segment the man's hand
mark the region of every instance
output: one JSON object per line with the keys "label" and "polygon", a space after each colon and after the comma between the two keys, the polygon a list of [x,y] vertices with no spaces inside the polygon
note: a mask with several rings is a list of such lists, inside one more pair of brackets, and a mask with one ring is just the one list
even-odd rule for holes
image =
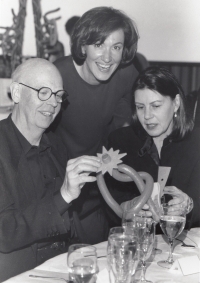
{"label": "man's hand", "polygon": [[96,177],[88,175],[93,172],[97,172],[98,169],[101,165],[100,159],[98,157],[92,156],[82,156],[77,158],[69,160],[67,164],[65,179],[60,191],[62,196],[67,203],[69,203],[73,200],[77,198],[80,194],[82,188],[86,182],[92,182],[96,181]]}

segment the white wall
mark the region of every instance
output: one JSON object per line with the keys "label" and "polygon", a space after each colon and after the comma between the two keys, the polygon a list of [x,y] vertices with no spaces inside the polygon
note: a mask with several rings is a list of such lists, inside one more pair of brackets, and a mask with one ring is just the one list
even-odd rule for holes
{"label": "white wall", "polygon": [[[200,62],[200,0],[41,0],[41,5],[43,14],[52,9],[61,8],[61,11],[54,14],[56,18],[61,15],[63,17],[57,23],[59,34],[59,40],[64,44],[66,56],[70,52],[69,47],[69,39],[66,33],[64,25],[69,18],[75,15],[81,16],[86,11],[97,6],[110,6],[122,10],[134,20],[137,24],[140,36],[138,51],[144,54],[148,60],[154,61],[169,61],[192,62]],[[34,30],[31,0],[27,0],[28,6],[25,32],[23,50],[23,54],[29,56],[35,56],[36,52]],[[11,8],[18,12],[19,3],[18,0],[0,0],[0,26],[10,26],[12,22]],[[0,33],[3,31],[0,28]]]}

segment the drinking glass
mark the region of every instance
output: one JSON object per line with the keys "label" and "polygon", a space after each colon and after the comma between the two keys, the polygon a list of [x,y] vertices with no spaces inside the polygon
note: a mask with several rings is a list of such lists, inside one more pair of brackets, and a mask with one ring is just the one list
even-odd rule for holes
{"label": "drinking glass", "polygon": [[139,222],[140,216],[138,215],[134,212],[129,209],[130,210],[125,210],[124,208],[122,216],[122,227],[129,233],[136,237],[141,237],[144,231],[145,226],[142,226],[142,224],[140,220]]}
{"label": "drinking glass", "polygon": [[134,274],[137,266],[137,252],[138,238],[132,235],[131,233],[127,232],[127,229],[123,227],[115,227],[110,229],[109,238],[108,236],[107,256],[107,263],[109,271],[111,267],[112,255],[114,254],[119,250],[123,251],[124,250],[128,250],[132,252],[132,275]]}
{"label": "drinking glass", "polygon": [[111,245],[110,236],[113,234],[125,234],[125,229],[123,227],[119,226],[115,227],[112,227],[109,232],[107,246],[107,265],[109,270],[110,268],[110,261],[111,249]]}
{"label": "drinking glass", "polygon": [[169,269],[172,265],[174,261],[173,258],[173,247],[174,239],[180,235],[183,230],[185,226],[186,218],[186,214],[188,210],[188,209],[181,196],[175,193],[166,193],[165,196],[163,203],[161,204],[160,221],[160,226],[164,234],[167,236],[169,244],[170,249],[169,252],[168,260],[158,261],[158,265],[162,267],[167,268]]}
{"label": "drinking glass", "polygon": [[69,245],[67,260],[68,265],[69,269],[69,274],[70,280],[71,280],[76,283],[92,283],[96,282],[96,275],[98,271],[97,261],[97,257],[96,248],[93,246],[86,244],[74,244],[70,246]]}
{"label": "drinking glass", "polygon": [[138,216],[137,219],[137,226],[142,228],[140,230],[141,232],[142,230],[141,235],[139,238],[138,247],[139,253],[139,257],[141,264],[141,274],[139,279],[135,280],[135,282],[137,282],[146,283],[146,282],[150,283],[151,281],[146,280],[145,276],[146,266],[146,260],[150,257],[154,246],[155,234],[155,223],[152,218],[150,218],[143,216]]}
{"label": "drinking glass", "polygon": [[[140,237],[142,234],[144,230],[144,227],[141,227],[141,223],[139,226],[137,223],[138,221],[136,220],[140,218],[137,217],[141,217],[134,212],[129,209],[129,210],[124,209],[123,211],[122,220],[122,227],[127,227],[125,228],[133,232],[131,233],[135,235],[138,237]],[[153,247],[154,251],[155,254],[159,254],[163,252],[160,249]],[[155,227],[155,229],[157,224],[154,220],[153,224]]]}
{"label": "drinking glass", "polygon": [[[137,238],[137,243],[138,243],[138,239],[141,237],[144,232],[145,225],[142,225],[141,221],[137,221],[140,219],[140,216],[138,215],[130,209],[125,209],[123,210],[122,219],[122,227],[127,231],[125,232],[133,235],[133,236]],[[139,263],[139,254],[138,245],[137,246],[137,250],[135,254],[135,271],[138,267]]]}
{"label": "drinking glass", "polygon": [[111,262],[110,262],[113,273],[115,277],[115,283],[130,283],[131,281],[132,272],[133,268],[132,251],[129,251],[131,250],[124,248],[126,249],[114,249],[116,250],[112,252],[111,257]]}

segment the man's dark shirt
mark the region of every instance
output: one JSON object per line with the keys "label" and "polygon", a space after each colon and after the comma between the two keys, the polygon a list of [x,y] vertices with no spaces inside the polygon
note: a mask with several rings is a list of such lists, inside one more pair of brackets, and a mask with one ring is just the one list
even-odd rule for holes
{"label": "man's dark shirt", "polygon": [[56,191],[56,194],[54,196],[54,200],[61,215],[69,208],[69,204],[65,202],[60,193],[60,189],[62,185],[62,180],[58,172],[51,156],[51,148],[52,146],[46,134],[43,134],[39,146],[32,146],[28,141],[21,133],[15,125],[16,124],[12,123],[16,134],[19,141],[22,147],[30,168],[30,172],[32,172],[32,179],[36,189],[38,199],[41,199],[52,192],[52,191]]}

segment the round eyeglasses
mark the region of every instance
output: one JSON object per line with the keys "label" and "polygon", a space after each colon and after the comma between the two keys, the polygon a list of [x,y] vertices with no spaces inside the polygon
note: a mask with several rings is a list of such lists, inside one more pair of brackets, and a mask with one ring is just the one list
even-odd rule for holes
{"label": "round eyeglasses", "polygon": [[67,97],[68,97],[68,93],[64,90],[59,90],[56,92],[52,92],[52,90],[51,89],[47,87],[43,87],[39,89],[36,89],[25,84],[21,83],[18,83],[29,88],[38,92],[38,97],[41,101],[45,101],[49,99],[52,95],[53,94],[54,94],[57,102],[60,103],[66,101]]}

